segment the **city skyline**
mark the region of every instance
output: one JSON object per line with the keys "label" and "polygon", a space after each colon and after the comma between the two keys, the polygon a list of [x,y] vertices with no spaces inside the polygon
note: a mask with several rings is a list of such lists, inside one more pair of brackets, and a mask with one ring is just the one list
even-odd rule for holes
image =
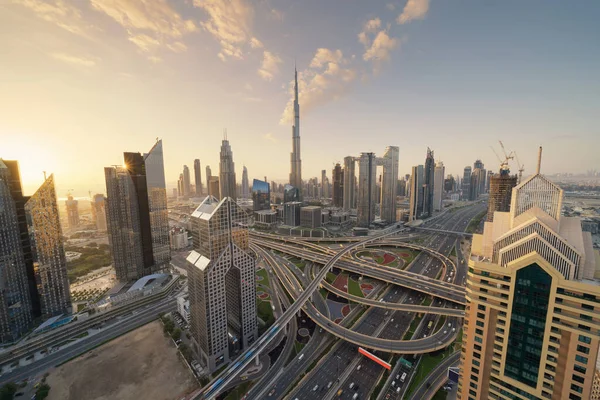
{"label": "city skyline", "polygon": [[[239,175],[243,163],[253,175],[285,183],[289,167],[289,108],[294,57],[298,67],[305,180],[327,170],[348,155],[399,145],[399,172],[404,173],[420,162],[422,149],[430,144],[451,174],[459,174],[465,166],[464,154],[494,166],[496,158],[488,148],[501,138],[509,149],[516,150],[525,166],[525,176],[533,173],[536,146],[543,145],[549,160],[545,173],[582,172],[595,167],[594,147],[599,142],[591,105],[597,102],[597,81],[591,78],[600,58],[596,46],[585,40],[599,31],[592,17],[599,4],[576,8],[561,4],[530,3],[517,9],[508,2],[491,7],[471,2],[458,8],[449,4],[413,1],[426,7],[414,11],[403,2],[351,3],[333,24],[331,19],[340,9],[331,4],[309,4],[303,9],[290,2],[254,5],[242,0],[233,3],[242,13],[221,9],[216,2],[196,1],[194,6],[156,1],[143,10],[131,1],[114,6],[100,0],[92,2],[60,2],[69,18],[47,11],[60,8],[57,2],[48,2],[48,8],[36,7],[37,1],[2,5],[0,45],[9,49],[12,56],[0,63],[5,85],[0,101],[5,113],[0,128],[4,138],[2,158],[21,160],[25,193],[31,193],[43,182],[43,170],[55,173],[59,198],[72,188],[76,197],[103,187],[102,166],[121,163],[111,147],[116,139],[127,149],[161,136],[165,142],[165,165],[168,187],[173,187],[183,158],[189,166],[197,157],[206,165],[216,165],[221,128],[227,126],[232,144],[237,148]],[[218,39],[231,31],[242,40],[220,49]],[[186,138],[200,136],[206,145],[197,150],[187,145]],[[271,155],[268,163],[256,151],[257,145]],[[81,151],[81,144],[93,143],[92,151]],[[505,32],[505,20],[511,20],[511,32]],[[158,15],[165,24],[151,23]]]}

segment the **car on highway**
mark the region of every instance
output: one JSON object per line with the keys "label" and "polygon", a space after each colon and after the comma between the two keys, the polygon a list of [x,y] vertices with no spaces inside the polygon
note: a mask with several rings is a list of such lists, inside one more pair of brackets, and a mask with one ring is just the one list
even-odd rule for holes
{"label": "car on highway", "polygon": [[268,394],[269,398],[270,397],[275,393],[275,388],[273,388]]}

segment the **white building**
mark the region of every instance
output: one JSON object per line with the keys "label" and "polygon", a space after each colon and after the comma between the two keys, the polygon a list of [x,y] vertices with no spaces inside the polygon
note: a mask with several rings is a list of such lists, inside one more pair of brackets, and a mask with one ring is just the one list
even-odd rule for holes
{"label": "white building", "polygon": [[434,186],[433,207],[434,211],[442,211],[442,203],[444,190],[444,186],[445,168],[442,161],[436,163],[434,174]]}
{"label": "white building", "polygon": [[171,249],[176,250],[183,249],[189,246],[189,242],[188,233],[184,228],[179,227],[175,227],[170,230],[169,234]]}
{"label": "white building", "polygon": [[189,297],[187,296],[180,296],[178,297],[177,298],[177,310],[184,320],[189,324],[190,320],[189,309],[190,302],[189,301]]}

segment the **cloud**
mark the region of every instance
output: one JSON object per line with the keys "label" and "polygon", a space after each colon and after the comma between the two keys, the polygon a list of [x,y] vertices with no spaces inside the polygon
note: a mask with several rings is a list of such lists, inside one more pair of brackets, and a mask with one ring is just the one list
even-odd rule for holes
{"label": "cloud", "polygon": [[55,59],[72,65],[88,67],[94,67],[96,64],[96,59],[88,58],[80,56],[75,56],[62,53],[54,53],[50,56]]}
{"label": "cloud", "polygon": [[80,35],[84,35],[85,28],[81,16],[80,10],[62,0],[13,0],[13,3],[21,5],[30,9],[39,17],[46,21],[54,24],[72,33]]}
{"label": "cloud", "polygon": [[230,58],[243,59],[243,47],[248,44],[252,45],[252,39],[254,38],[251,33],[252,23],[254,15],[254,10],[251,4],[246,0],[194,0],[194,5],[204,10],[208,15],[208,20],[201,23],[202,27],[214,37],[220,44],[221,50],[218,54],[219,58],[224,61]]}
{"label": "cloud", "polygon": [[253,88],[251,84],[250,83],[246,83],[244,86],[245,89],[249,91],[251,91]]}
{"label": "cloud", "polygon": [[264,47],[262,42],[256,38],[254,37],[250,40],[250,44],[252,48],[262,48]]}
{"label": "cloud", "polygon": [[263,60],[260,68],[257,73],[265,80],[271,81],[275,75],[279,72],[279,66],[282,62],[281,58],[274,54],[266,50],[263,53]]}
{"label": "cloud", "polygon": [[[356,79],[357,74],[355,70],[347,66],[349,62],[343,55],[341,50],[333,50],[325,48],[319,48],[316,52],[308,68],[303,71],[299,72],[298,80],[299,100],[303,112],[307,113],[317,107],[336,100],[344,96],[350,89],[352,84]],[[280,122],[282,124],[289,124],[293,119],[293,81],[289,86],[290,98],[283,112]]]}
{"label": "cloud", "polygon": [[[389,61],[391,52],[399,45],[399,40],[389,36],[386,29],[379,30],[381,27],[381,21],[379,18],[375,18],[368,21],[364,24],[363,29],[358,35],[359,42],[363,44],[365,48],[365,51],[363,55],[363,60],[371,62],[373,65],[373,71],[376,75],[380,71],[381,65],[383,61]],[[377,33],[374,37],[372,36],[376,31]]]}
{"label": "cloud", "polygon": [[391,11],[394,11],[396,7],[396,5],[392,3],[387,3],[386,6],[387,9]]}
{"label": "cloud", "polygon": [[403,24],[409,22],[413,20],[423,19],[426,15],[429,9],[429,0],[408,0],[401,14],[398,16],[397,21],[398,24]]}
{"label": "cloud", "polygon": [[148,55],[149,59],[157,59],[156,53],[159,49],[164,48],[179,53],[187,50],[187,46],[180,41],[183,36],[199,29],[192,20],[186,20],[170,6],[166,0],[89,0],[94,9],[105,14],[121,25],[127,32],[130,41],[136,45],[143,53],[153,53]]}
{"label": "cloud", "polygon": [[278,139],[270,132],[263,135],[262,138],[268,141],[270,141],[274,143],[277,143],[278,141]]}
{"label": "cloud", "polygon": [[282,11],[275,9],[271,9],[270,13],[268,14],[269,18],[282,22],[284,18],[284,14]]}

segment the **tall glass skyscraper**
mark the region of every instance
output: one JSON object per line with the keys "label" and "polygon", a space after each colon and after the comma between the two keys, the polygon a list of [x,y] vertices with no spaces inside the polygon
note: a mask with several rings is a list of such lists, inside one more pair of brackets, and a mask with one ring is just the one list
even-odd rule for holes
{"label": "tall glass skyscraper", "polygon": [[253,179],[252,189],[253,211],[266,210],[270,210],[270,190],[269,183],[261,180]]}
{"label": "tall glass skyscraper", "polygon": [[143,276],[159,271],[168,267],[170,260],[168,217],[163,160],[162,141],[158,141],[153,148],[143,156],[139,153],[124,153],[124,167],[105,167],[105,174],[107,190],[106,208],[108,229],[114,267],[119,280],[126,281],[138,279]]}

